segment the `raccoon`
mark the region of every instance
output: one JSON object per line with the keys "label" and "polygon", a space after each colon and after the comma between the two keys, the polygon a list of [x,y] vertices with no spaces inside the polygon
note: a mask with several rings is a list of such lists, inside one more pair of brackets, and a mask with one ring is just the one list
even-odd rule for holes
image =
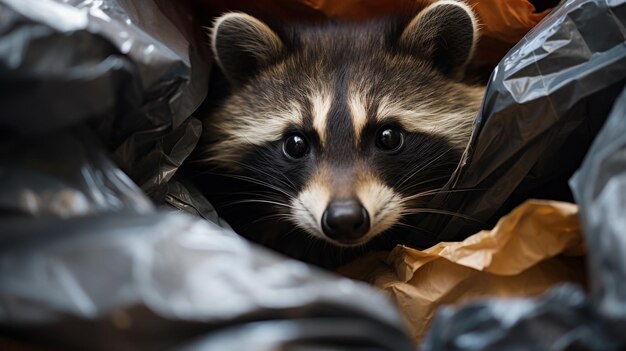
{"label": "raccoon", "polygon": [[[388,244],[398,244],[395,233],[404,231],[419,236],[412,225],[422,213],[429,213],[428,200],[442,189],[457,166],[472,132],[472,123],[481,103],[484,87],[465,84],[461,80],[477,40],[477,20],[469,7],[461,1],[444,0],[433,3],[407,19],[396,17],[362,24],[338,23],[295,25],[273,28],[258,19],[243,13],[227,13],[216,19],[210,32],[212,50],[218,66],[229,86],[229,94],[214,106],[203,122],[205,132],[197,150],[196,163],[207,169],[199,182],[220,213],[238,232],[251,239],[310,262],[321,261],[333,248],[364,248],[381,238]],[[316,246],[322,249],[305,251]]]}

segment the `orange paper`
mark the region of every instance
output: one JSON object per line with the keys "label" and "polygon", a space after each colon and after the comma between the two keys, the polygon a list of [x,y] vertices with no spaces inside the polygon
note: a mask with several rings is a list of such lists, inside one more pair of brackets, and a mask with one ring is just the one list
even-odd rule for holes
{"label": "orange paper", "polygon": [[493,230],[480,232],[461,242],[444,242],[422,251],[402,246],[397,247],[389,253],[372,253],[340,269],[341,273],[351,278],[365,281],[382,289],[395,301],[404,317],[414,338],[419,342],[427,330],[439,306],[446,304],[461,304],[483,297],[514,297],[539,295],[559,282],[574,282],[584,284],[585,280],[584,245],[576,205],[559,202],[532,200],[523,204],[501,219]]}

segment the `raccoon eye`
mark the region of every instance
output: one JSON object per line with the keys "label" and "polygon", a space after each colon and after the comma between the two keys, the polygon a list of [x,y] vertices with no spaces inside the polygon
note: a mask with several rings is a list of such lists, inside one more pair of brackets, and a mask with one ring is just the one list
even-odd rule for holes
{"label": "raccoon eye", "polygon": [[306,140],[301,135],[297,134],[292,134],[285,139],[283,143],[283,153],[290,158],[294,159],[298,159],[303,157],[307,153],[308,149],[308,145]]}
{"label": "raccoon eye", "polygon": [[403,144],[404,140],[404,134],[399,128],[389,126],[385,126],[380,129],[377,134],[376,139],[376,146],[380,149],[384,151],[392,152],[399,151]]}

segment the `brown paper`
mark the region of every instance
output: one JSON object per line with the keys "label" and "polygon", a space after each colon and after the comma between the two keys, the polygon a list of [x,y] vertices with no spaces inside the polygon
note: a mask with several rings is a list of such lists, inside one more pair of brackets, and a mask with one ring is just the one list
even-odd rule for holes
{"label": "brown paper", "polygon": [[397,247],[389,253],[372,253],[340,269],[340,273],[354,279],[365,281],[384,290],[395,301],[408,324],[413,337],[419,342],[429,327],[430,322],[439,306],[446,304],[461,304],[483,297],[514,297],[539,295],[559,282],[585,283],[584,245],[576,205],[559,202],[532,200],[521,205],[499,221],[492,231],[481,231],[461,242],[444,242],[422,251],[402,246]]}

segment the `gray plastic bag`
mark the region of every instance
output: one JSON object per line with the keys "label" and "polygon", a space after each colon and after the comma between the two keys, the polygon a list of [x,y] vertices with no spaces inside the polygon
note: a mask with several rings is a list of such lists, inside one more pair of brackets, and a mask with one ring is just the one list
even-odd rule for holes
{"label": "gray plastic bag", "polygon": [[[569,1],[553,12],[521,43],[509,53],[510,61],[503,60],[494,74],[496,78],[510,70],[512,74],[509,82],[492,80],[491,89],[510,92],[491,101],[486,100],[484,109],[501,104],[527,106],[516,117],[522,120],[512,127],[530,140],[529,146],[544,153],[537,154],[512,147],[501,150],[492,145],[492,153],[517,153],[518,157],[506,165],[513,168],[534,170],[523,178],[517,174],[507,173],[510,178],[499,183],[521,181],[515,192],[521,193],[547,182],[546,174],[566,175],[584,153],[584,162],[570,182],[576,201],[579,205],[588,251],[590,295],[579,286],[563,285],[536,299],[490,299],[455,308],[447,307],[440,310],[422,347],[426,350],[620,350],[626,349],[626,260],[626,224],[624,215],[626,211],[626,104],[626,91],[623,87],[626,76],[626,25],[626,1]],[[535,86],[524,82],[524,72],[517,78],[513,69],[520,66],[532,71],[542,69]],[[509,197],[508,186],[492,190],[494,198]],[[507,124],[500,124],[504,136],[511,137]],[[535,59],[553,64],[548,66],[534,65]],[[537,129],[521,129],[530,120]],[[543,105],[534,105],[536,99],[546,99]],[[588,151],[586,146],[591,138],[594,143]],[[545,115],[543,123],[535,117]],[[595,131],[603,124],[602,130],[596,135]],[[486,211],[485,218],[494,211]],[[555,95],[543,96],[552,91]]]}
{"label": "gray plastic bag", "polygon": [[565,285],[556,288],[542,297],[535,299],[493,299],[456,308],[448,307],[440,310],[423,345],[424,350],[622,350],[626,348],[626,266],[626,152],[626,88],[613,107],[610,117],[596,138],[580,169],[571,180],[571,185],[580,207],[588,253],[590,287],[591,291],[589,297],[579,286]]}

